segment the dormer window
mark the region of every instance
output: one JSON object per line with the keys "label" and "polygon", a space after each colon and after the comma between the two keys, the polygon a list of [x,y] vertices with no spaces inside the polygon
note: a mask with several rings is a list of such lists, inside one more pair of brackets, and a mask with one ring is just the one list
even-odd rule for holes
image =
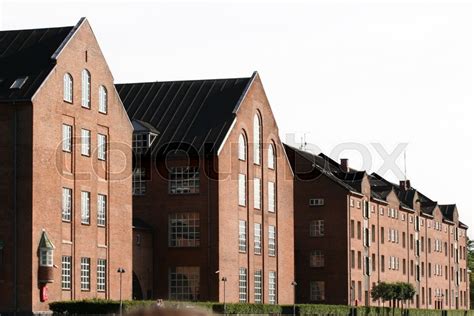
{"label": "dormer window", "polygon": [[138,120],[133,120],[132,123],[134,130],[133,136],[133,140],[132,144],[134,152],[139,153],[143,153],[147,152],[152,145],[158,135],[158,131],[149,124]]}
{"label": "dormer window", "polygon": [[28,77],[21,77],[17,79],[16,79],[11,86],[10,89],[18,89],[22,88],[22,87],[25,83],[27,81]]}

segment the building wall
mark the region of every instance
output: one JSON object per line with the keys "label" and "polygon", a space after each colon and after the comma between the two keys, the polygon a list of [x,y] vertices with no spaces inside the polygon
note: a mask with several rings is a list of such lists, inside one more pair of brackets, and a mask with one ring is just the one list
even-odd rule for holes
{"label": "building wall", "polygon": [[[229,302],[239,302],[239,268],[247,269],[247,302],[255,302],[255,270],[261,270],[263,275],[262,288],[263,303],[269,303],[269,272],[275,272],[277,276],[277,302],[281,304],[288,304],[294,302],[294,295],[292,283],[294,279],[293,210],[293,176],[288,162],[278,135],[278,129],[259,77],[256,76],[238,110],[236,122],[219,154],[219,226],[219,278],[227,278],[225,300]],[[260,165],[254,164],[253,138],[253,128],[254,116],[256,112],[261,117],[262,137],[261,161]],[[275,226],[277,231],[277,256],[270,256],[268,250],[268,230],[270,225]],[[238,177],[239,173],[246,175],[246,206],[239,206],[238,193]],[[239,220],[247,221],[247,251],[239,251]],[[274,182],[276,187],[276,212],[268,212],[268,182]],[[255,223],[260,223],[262,228],[262,247],[261,254],[255,254],[254,243],[254,233]],[[262,197],[261,209],[255,209],[254,200],[254,186],[256,177],[261,179]],[[244,134],[247,144],[247,150],[246,161],[238,160],[238,139],[240,134]],[[276,149],[276,167],[272,169],[268,168],[268,148],[271,143]],[[220,281],[220,291],[219,300],[224,301],[224,283]]]}
{"label": "building wall", "polygon": [[133,299],[141,300],[142,299],[153,299],[153,276],[154,272],[153,251],[153,234],[151,230],[147,228],[134,228],[133,231]]}
{"label": "building wall", "polygon": [[[50,301],[99,297],[103,298],[118,299],[120,290],[120,276],[116,271],[120,266],[126,270],[122,282],[122,298],[131,298],[132,284],[132,221],[131,178],[131,143],[132,127],[113,85],[113,78],[87,21],[85,21],[59,55],[57,64],[33,100],[33,176],[32,229],[31,270],[33,274],[31,281],[32,298],[30,303],[34,311],[46,311]],[[38,283],[38,246],[43,228],[46,231],[56,248],[54,252],[54,283],[48,284],[48,302],[40,302],[40,289],[42,285]],[[61,290],[61,257],[64,255],[73,256],[72,290]],[[81,107],[81,73],[82,69],[88,69],[91,75],[91,109]],[[62,187],[73,188],[73,206],[71,222],[64,222],[61,217]],[[81,257],[89,257],[91,262],[90,279],[91,289],[86,291],[80,289],[80,265]],[[104,228],[97,225],[97,197],[98,193],[107,195],[107,223]],[[98,258],[107,260],[107,283],[105,292],[97,291],[97,262]],[[62,123],[73,125],[73,149],[71,153],[62,152]],[[81,224],[81,191],[90,191],[90,225]],[[91,130],[91,157],[81,155],[80,140],[81,127]],[[73,103],[63,102],[63,76],[67,72],[73,76]],[[107,134],[108,150],[106,162],[97,159],[97,133]],[[98,112],[99,95],[99,85],[104,85],[108,93],[108,111],[105,115]]]}

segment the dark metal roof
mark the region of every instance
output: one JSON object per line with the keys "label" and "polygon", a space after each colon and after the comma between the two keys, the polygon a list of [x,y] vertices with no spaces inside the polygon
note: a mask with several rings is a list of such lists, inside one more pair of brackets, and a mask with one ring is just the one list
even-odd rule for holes
{"label": "dark metal roof", "polygon": [[[73,27],[62,27],[58,28],[33,29],[25,30],[0,31],[0,102],[19,101],[30,100],[53,68],[56,62],[53,56],[57,50],[65,40],[73,29]],[[15,80],[28,77],[20,89],[12,89],[10,88]]]}
{"label": "dark metal roof", "polygon": [[451,221],[453,221],[454,220],[453,215],[456,208],[456,204],[448,204],[446,205],[439,205],[439,207],[441,211],[445,218]]}
{"label": "dark metal roof", "polygon": [[224,139],[235,118],[234,110],[247,90],[252,77],[246,78],[204,80],[157,82],[121,84],[115,85],[131,120],[139,120],[147,123],[154,127],[160,134],[154,144],[154,151],[158,150],[165,152],[171,149],[193,150],[197,152],[207,151],[205,152],[216,151]]}

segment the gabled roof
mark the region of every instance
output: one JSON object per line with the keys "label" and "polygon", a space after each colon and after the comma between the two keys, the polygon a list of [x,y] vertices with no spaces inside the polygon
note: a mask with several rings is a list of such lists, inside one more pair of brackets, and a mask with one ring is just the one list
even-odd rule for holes
{"label": "gabled roof", "polygon": [[[20,30],[0,31],[0,102],[23,101],[30,101],[38,89],[56,64],[57,51],[63,47],[63,44],[69,37],[74,28],[73,26],[66,27]],[[26,78],[23,85],[19,88],[11,89],[12,84],[18,79]]]}
{"label": "gabled roof", "polygon": [[236,117],[235,109],[241,101],[247,90],[252,77],[244,78],[182,81],[155,82],[120,84],[115,85],[131,121],[138,120],[154,127],[160,134],[154,144],[153,150],[166,151],[172,149],[193,150],[197,152],[217,152],[220,145],[224,140]]}

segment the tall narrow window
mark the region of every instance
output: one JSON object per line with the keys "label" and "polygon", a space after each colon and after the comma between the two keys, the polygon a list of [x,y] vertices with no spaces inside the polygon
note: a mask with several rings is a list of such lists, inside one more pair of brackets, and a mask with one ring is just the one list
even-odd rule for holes
{"label": "tall narrow window", "polygon": [[255,303],[262,303],[262,270],[256,270],[254,276],[254,299]]}
{"label": "tall narrow window", "polygon": [[257,209],[261,209],[261,180],[258,178],[254,178],[254,208]]}
{"label": "tall narrow window", "polygon": [[100,226],[105,226],[106,224],[106,216],[107,200],[107,196],[102,194],[98,194],[97,207],[97,225]]}
{"label": "tall narrow window", "polygon": [[245,268],[240,268],[239,271],[239,302],[243,303],[247,302],[247,269]]}
{"label": "tall narrow window", "polygon": [[276,254],[276,231],[275,226],[271,225],[268,228],[268,239],[269,237],[268,244],[269,242],[268,246],[269,256],[275,256]]}
{"label": "tall narrow window", "polygon": [[72,206],[72,189],[68,188],[63,188],[62,191],[62,220],[65,221],[69,221],[71,220]]}
{"label": "tall narrow window", "polygon": [[268,208],[269,212],[275,212],[275,183],[273,182],[268,182]]}
{"label": "tall narrow window", "polygon": [[81,154],[85,156],[90,156],[91,140],[91,131],[86,129],[81,129]]}
{"label": "tall narrow window", "polygon": [[84,224],[90,224],[90,192],[82,191],[81,194],[81,223]]}
{"label": "tall narrow window", "polygon": [[277,300],[277,287],[276,272],[274,271],[270,271],[269,274],[269,304],[276,304]]}
{"label": "tall narrow window", "polygon": [[99,88],[99,112],[102,113],[106,114],[107,112],[108,105],[107,96],[107,91],[105,87],[101,85]]}
{"label": "tall narrow window", "polygon": [[246,221],[243,220],[239,220],[239,251],[242,252],[246,252],[247,238],[247,232],[246,225]]}
{"label": "tall narrow window", "polygon": [[62,256],[61,273],[61,283],[62,289],[66,290],[70,290],[71,288],[71,277],[72,277],[71,273],[72,269],[71,270],[72,261],[72,257],[70,256]]}
{"label": "tall narrow window", "polygon": [[254,253],[257,254],[261,254],[261,233],[262,235],[261,224],[259,223],[255,223],[254,226]]}
{"label": "tall narrow window", "polygon": [[63,78],[63,99],[64,101],[72,103],[73,101],[73,81],[72,76],[68,73],[66,73]]}
{"label": "tall narrow window", "polygon": [[238,193],[239,201],[239,205],[241,206],[245,206],[246,204],[246,175],[242,174],[239,174]]}
{"label": "tall narrow window", "polygon": [[91,79],[90,74],[88,70],[84,69],[82,72],[82,107],[89,108],[90,108],[91,94]]}
{"label": "tall narrow window", "polygon": [[275,169],[275,152],[273,144],[270,144],[268,150],[268,168],[271,169]]}
{"label": "tall narrow window", "polygon": [[169,228],[168,226],[169,234],[169,247],[198,247],[200,244],[200,214],[197,212],[188,212],[184,213],[178,212],[180,213],[173,213],[169,215]]}
{"label": "tall narrow window", "polygon": [[246,143],[245,136],[242,134],[239,135],[238,144],[238,156],[239,160],[245,161],[246,159]]}
{"label": "tall narrow window", "polygon": [[39,246],[39,265],[43,267],[53,267],[53,260],[54,256],[53,253],[55,248],[52,242],[49,238],[45,230],[43,230],[40,241]]}
{"label": "tall narrow window", "polygon": [[98,259],[97,262],[97,291],[102,292],[104,292],[106,289],[106,260],[104,259]]}
{"label": "tall narrow window", "polygon": [[86,291],[90,290],[90,258],[82,257],[81,260],[81,279],[80,277],[81,290]]}
{"label": "tall narrow window", "polygon": [[145,171],[146,170],[143,168],[138,167],[133,170],[132,183],[132,189],[133,195],[144,195],[146,192]]}
{"label": "tall narrow window", "polygon": [[72,148],[72,127],[71,125],[63,124],[62,127],[62,150],[65,152],[71,152]]}
{"label": "tall narrow window", "polygon": [[107,141],[107,136],[102,134],[98,134],[98,159],[101,160],[106,160]]}
{"label": "tall narrow window", "polygon": [[258,165],[260,165],[261,159],[261,122],[260,118],[258,114],[255,114],[254,118],[253,127],[253,136],[254,156],[254,163]]}

